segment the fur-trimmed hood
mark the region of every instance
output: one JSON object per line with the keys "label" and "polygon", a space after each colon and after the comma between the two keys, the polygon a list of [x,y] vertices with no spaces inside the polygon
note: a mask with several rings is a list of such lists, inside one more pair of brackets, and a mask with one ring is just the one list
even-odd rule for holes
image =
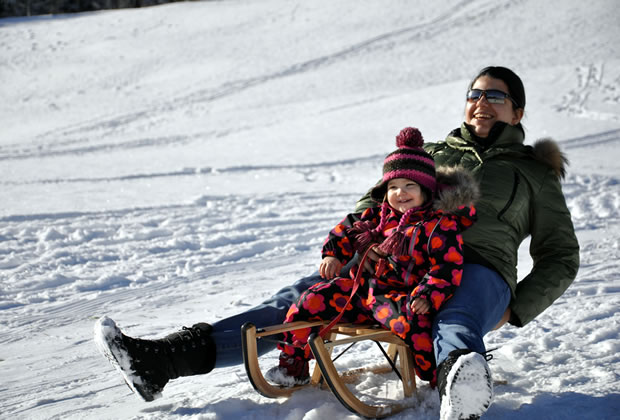
{"label": "fur-trimmed hood", "polygon": [[460,206],[473,206],[480,196],[480,191],[478,183],[474,178],[470,171],[458,166],[451,167],[441,166],[436,168],[436,176],[438,188],[438,192],[433,205],[433,209],[449,213],[453,213],[457,211]]}
{"label": "fur-trimmed hood", "polygon": [[532,148],[535,159],[548,166],[553,169],[557,176],[562,179],[566,176],[566,167],[568,164],[568,160],[565,155],[560,149],[558,144],[552,138],[543,138],[536,141]]}

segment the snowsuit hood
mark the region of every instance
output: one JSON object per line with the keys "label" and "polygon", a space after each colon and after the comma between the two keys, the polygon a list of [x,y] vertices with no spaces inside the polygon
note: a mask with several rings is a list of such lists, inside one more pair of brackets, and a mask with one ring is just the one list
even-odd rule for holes
{"label": "snowsuit hood", "polygon": [[454,213],[464,206],[473,206],[480,197],[480,190],[477,182],[469,171],[461,167],[439,167],[436,171],[436,175],[438,187],[437,197],[433,203],[433,209],[448,213]]}

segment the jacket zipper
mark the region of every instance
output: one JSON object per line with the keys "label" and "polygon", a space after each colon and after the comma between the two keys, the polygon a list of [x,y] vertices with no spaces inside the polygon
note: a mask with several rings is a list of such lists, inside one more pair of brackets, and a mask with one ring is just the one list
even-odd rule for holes
{"label": "jacket zipper", "polygon": [[520,181],[520,177],[518,172],[514,170],[514,179],[513,188],[509,199],[506,205],[500,211],[497,216],[498,219],[502,219],[501,218],[505,212],[509,209],[513,202],[516,196],[517,191]]}

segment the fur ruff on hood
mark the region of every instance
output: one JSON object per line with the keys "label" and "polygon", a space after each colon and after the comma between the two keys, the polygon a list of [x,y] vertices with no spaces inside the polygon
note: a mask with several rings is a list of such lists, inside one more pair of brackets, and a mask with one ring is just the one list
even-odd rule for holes
{"label": "fur ruff on hood", "polygon": [[436,176],[438,188],[438,192],[433,204],[433,209],[449,213],[453,213],[457,211],[460,206],[473,206],[480,196],[480,191],[478,183],[474,178],[470,171],[458,166],[450,167],[445,166],[443,167],[438,167],[436,171]]}
{"label": "fur ruff on hood", "polygon": [[368,222],[357,221],[348,229],[347,233],[355,238],[353,244],[355,250],[363,254],[370,245],[380,243],[379,249],[385,253],[395,256],[406,255],[408,245],[404,235],[404,229],[411,213],[428,210],[432,207],[434,211],[440,211],[444,213],[457,213],[461,206],[473,206],[480,195],[478,183],[470,172],[464,168],[456,166],[454,167],[437,167],[436,176],[438,190],[432,203],[419,207],[410,209],[403,214],[397,228],[393,230],[388,238],[383,239],[382,234],[389,205],[386,199],[381,205],[381,220],[378,226]]}
{"label": "fur ruff on hood", "polygon": [[544,138],[537,140],[533,146],[533,154],[536,159],[553,169],[558,178],[563,179],[566,174],[566,167],[568,164],[568,160],[555,141],[550,138]]}

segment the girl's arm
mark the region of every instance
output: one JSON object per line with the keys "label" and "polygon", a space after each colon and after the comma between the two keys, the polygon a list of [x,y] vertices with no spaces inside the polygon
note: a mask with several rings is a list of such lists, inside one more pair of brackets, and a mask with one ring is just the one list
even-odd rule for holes
{"label": "girl's arm", "polygon": [[412,291],[412,299],[422,298],[428,301],[432,310],[437,311],[446,300],[450,298],[461,281],[464,261],[463,254],[463,242],[456,216],[452,215],[444,215],[435,228],[428,242],[429,246],[428,253],[430,268],[427,277]]}
{"label": "girl's arm", "polygon": [[322,250],[322,257],[332,257],[337,259],[341,264],[346,265],[353,257],[355,253],[354,246],[355,239],[346,231],[352,227],[355,222],[360,221],[368,222],[378,224],[379,216],[379,208],[370,208],[361,213],[353,213],[348,215],[337,225],[330,231],[327,238],[324,243]]}

